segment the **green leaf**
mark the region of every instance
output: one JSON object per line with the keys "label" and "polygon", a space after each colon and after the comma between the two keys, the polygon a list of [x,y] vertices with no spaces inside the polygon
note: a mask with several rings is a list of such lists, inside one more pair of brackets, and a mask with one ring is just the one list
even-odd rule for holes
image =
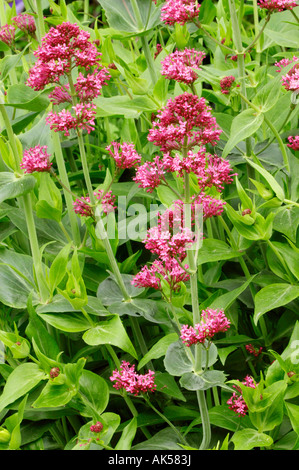
{"label": "green leaf", "polygon": [[31,347],[29,342],[24,338],[20,337],[18,334],[12,333],[7,332],[0,330],[0,341],[2,341],[5,346],[9,347],[10,351],[11,351],[14,358],[18,359],[27,357],[29,355]]}
{"label": "green leaf", "polygon": [[40,112],[47,108],[50,102],[46,95],[42,92],[37,92],[33,90],[27,86],[23,84],[17,84],[9,87],[7,93],[7,105],[15,108],[24,109],[31,111]]}
{"label": "green leaf", "polygon": [[198,264],[201,264],[223,260],[226,260],[241,256],[241,253],[232,249],[229,245],[224,242],[220,240],[207,238],[203,240],[203,244],[198,253]]}
{"label": "green leaf", "polygon": [[299,435],[299,406],[295,404],[287,402],[285,402],[286,409],[293,428],[295,432]]}
{"label": "green leaf", "polygon": [[238,288],[231,291],[216,298],[209,307],[213,309],[222,309],[224,310],[229,308],[233,303],[244,291],[250,284],[256,276],[257,275],[253,275],[245,282]]}
{"label": "green leaf", "polygon": [[81,314],[77,313],[65,314],[54,314],[47,313],[49,314],[42,314],[37,311],[38,315],[47,323],[51,325],[59,330],[70,333],[76,333],[88,330],[90,328],[90,324],[88,320]]}
{"label": "green leaf", "polygon": [[170,345],[178,340],[178,336],[177,333],[170,333],[162,338],[156,343],[155,344],[142,359],[139,363],[138,366],[138,370],[139,370],[143,367],[149,362],[153,359],[157,359],[165,355],[167,350]]}
{"label": "green leaf", "polygon": [[0,203],[8,199],[11,199],[26,194],[31,191],[34,187],[36,183],[35,177],[31,175],[26,175],[18,179],[13,173],[7,172],[0,172]]}
{"label": "green leaf", "polygon": [[199,375],[192,372],[188,372],[182,375],[180,381],[180,385],[188,390],[194,391],[199,390],[206,390],[218,386],[231,390],[232,389],[225,384],[226,375],[221,371],[211,370],[213,371],[207,371]]}
{"label": "green leaf", "polygon": [[273,229],[287,236],[292,242],[296,243],[296,236],[299,223],[299,208],[295,206],[289,207],[291,206],[283,206],[276,211],[275,217],[273,223]]}
{"label": "green leaf", "polygon": [[[112,277],[108,277],[100,284],[97,293],[97,297],[102,301],[103,305],[111,305],[114,303],[123,301],[123,295],[116,281]],[[139,296],[145,289],[144,288],[140,288],[133,286],[131,282],[134,276],[130,275],[122,274],[122,278],[129,296],[132,298]]]}
{"label": "green leaf", "polygon": [[177,376],[182,376],[184,373],[193,371],[193,365],[187,354],[186,348],[180,340],[170,345],[167,350],[164,361],[164,365],[166,370],[170,375]]}
{"label": "green leaf", "polygon": [[135,35],[151,29],[158,25],[160,22],[160,9],[153,4],[151,0],[138,0],[138,7],[141,19],[141,26],[135,15],[129,0],[122,0],[122,2],[115,3],[108,0],[98,0],[99,2],[105,10],[110,27],[116,30],[131,33]]}
{"label": "green leaf", "polygon": [[70,252],[71,246],[71,242],[64,247],[62,249],[57,255],[54,260],[50,268],[49,273],[49,279],[50,287],[53,294],[55,289],[60,283],[63,279],[67,272],[68,257]]}
{"label": "green leaf", "polygon": [[79,379],[80,391],[80,396],[83,402],[85,407],[81,414],[87,417],[92,417],[96,421],[100,420],[100,416],[106,408],[109,402],[109,388],[105,380],[100,376],[91,371],[87,370],[83,370],[82,374]]}
{"label": "green leaf", "polygon": [[236,413],[229,409],[227,405],[220,405],[212,408],[209,411],[210,420],[212,425],[234,432],[240,429],[248,427],[253,427],[248,416],[244,416],[241,421],[240,418]]}
{"label": "green leaf", "polygon": [[126,426],[122,432],[122,434],[116,446],[115,445],[115,450],[130,450],[132,445],[132,443],[136,434],[137,428],[137,419],[135,416]]}
{"label": "green leaf", "polygon": [[280,96],[280,92],[282,87],[281,84],[281,77],[280,76],[268,81],[258,92],[252,101],[252,103],[260,108],[263,113],[267,112],[274,107]]}
{"label": "green leaf", "polygon": [[255,322],[256,326],[259,320],[265,313],[270,311],[276,308],[286,305],[290,302],[295,299],[299,296],[299,287],[290,284],[282,283],[278,283],[267,286],[263,288],[256,294],[255,299],[254,324]]}
{"label": "green leaf", "polygon": [[106,321],[103,321],[95,327],[90,329],[84,333],[83,338],[87,345],[96,346],[102,344],[107,344],[119,347],[119,348],[128,353],[136,359],[138,358],[137,354],[118,315],[114,315],[112,318]]}
{"label": "green leaf", "polygon": [[260,127],[264,119],[263,114],[257,114],[255,110],[251,109],[247,109],[235,117],[232,123],[230,137],[224,148],[222,155],[224,159],[230,152],[239,142],[243,141],[247,138],[254,134]]}
{"label": "green leaf", "polygon": [[250,429],[245,429],[238,431],[233,435],[231,439],[234,444],[234,450],[250,450],[257,447],[267,447],[273,444],[273,439],[265,433],[260,433],[256,430],[248,428]]}
{"label": "green leaf", "polygon": [[186,399],[182,393],[175,380],[173,376],[169,375],[168,373],[156,372],[155,373],[155,383],[157,387],[157,391],[165,394],[179,400],[186,401]]}
{"label": "green leaf", "polygon": [[24,363],[15,368],[11,374],[10,374],[4,387],[2,395],[0,397],[0,411],[1,411],[19,398],[23,396],[37,385],[46,378],[45,373],[41,370],[37,364],[33,363]]}
{"label": "green leaf", "polygon": [[284,191],[282,187],[281,187],[273,176],[266,170],[261,166],[255,163],[248,158],[244,157],[248,164],[253,167],[256,171],[262,175],[268,183],[269,185],[276,195],[279,200],[284,201],[285,197]]}

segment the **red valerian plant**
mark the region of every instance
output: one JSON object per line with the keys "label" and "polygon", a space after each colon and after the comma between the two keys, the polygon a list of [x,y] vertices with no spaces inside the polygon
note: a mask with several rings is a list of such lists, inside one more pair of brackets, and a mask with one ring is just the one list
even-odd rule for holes
{"label": "red valerian plant", "polygon": [[298,313],[299,285],[298,230],[299,226],[298,53],[295,40],[299,22],[299,3],[291,0],[165,0],[77,1],[44,2],[16,2],[0,2],[0,305],[0,450],[114,450],[183,449],[182,457],[192,450],[298,449]]}

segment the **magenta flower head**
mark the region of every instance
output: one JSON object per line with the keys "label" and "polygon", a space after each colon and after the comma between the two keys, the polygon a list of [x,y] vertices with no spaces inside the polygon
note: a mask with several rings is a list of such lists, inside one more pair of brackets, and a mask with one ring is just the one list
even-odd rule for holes
{"label": "magenta flower head", "polygon": [[34,36],[36,29],[34,18],[30,15],[24,13],[16,16],[17,17],[12,18],[12,21],[16,27],[20,29],[22,32],[29,35]]}
{"label": "magenta flower head", "polygon": [[193,344],[204,343],[206,339],[211,340],[215,334],[226,331],[230,326],[230,322],[225,315],[223,310],[216,310],[208,308],[204,311],[202,311],[201,322],[195,325],[194,327],[186,325],[183,325],[181,331],[181,338],[184,344],[188,347],[192,346]]}
{"label": "magenta flower head", "polygon": [[98,421],[95,425],[90,426],[90,431],[96,433],[100,433],[103,429],[103,425],[102,423]]}
{"label": "magenta flower head", "polygon": [[[78,198],[73,202],[74,212],[83,217],[94,217],[94,212],[90,201],[90,197],[86,196],[87,197]],[[112,190],[103,195],[103,190],[99,190],[94,192],[94,196],[99,200],[102,205],[102,209],[103,213],[107,215],[108,213],[113,212],[116,206],[114,206],[116,197],[112,194]]]}
{"label": "magenta flower head", "polygon": [[201,98],[189,93],[184,93],[168,101],[166,105],[157,115],[157,119],[153,121],[153,128],[149,130],[148,140],[158,146],[160,146],[162,151],[181,150],[187,141],[188,150],[196,145],[201,146],[209,143],[215,146],[222,131],[217,125],[216,120],[211,114],[211,109],[206,103],[205,99]]}
{"label": "magenta flower head", "polygon": [[[235,412],[240,417],[246,416],[248,409],[248,407],[242,395],[242,391],[240,387],[233,385],[233,387],[238,391],[233,393],[231,397],[227,402],[228,406],[229,404],[229,409]],[[246,376],[243,382],[240,382],[244,385],[248,387],[255,388],[258,384],[255,383],[252,377],[248,376]]]}
{"label": "magenta flower head", "polygon": [[205,56],[203,52],[192,49],[186,49],[183,51],[176,51],[168,56],[161,62],[162,66],[161,74],[167,78],[171,80],[172,79],[177,81],[182,82],[188,85],[192,84],[198,77],[197,73],[193,70],[194,68],[200,70],[200,66]]}
{"label": "magenta flower head", "polygon": [[13,46],[15,39],[15,28],[13,25],[9,25],[7,24],[3,26],[2,26],[0,30],[0,41],[4,42],[6,44],[11,48]]}
{"label": "magenta flower head", "polygon": [[299,135],[295,136],[289,136],[288,138],[289,144],[287,144],[287,146],[295,151],[299,151]]}
{"label": "magenta flower head", "polygon": [[106,149],[115,161],[118,169],[127,169],[135,167],[141,162],[141,157],[135,149],[134,144],[130,143],[125,143],[121,144],[116,142],[112,142]]}
{"label": "magenta flower head", "polygon": [[[224,94],[229,94],[232,86],[235,81],[235,77],[233,76],[226,76],[220,81],[221,93]],[[239,86],[238,84],[237,86]]]}
{"label": "magenta flower head", "polygon": [[[81,30],[77,24],[72,24],[67,21],[55,27],[52,27],[42,40],[42,45],[33,53],[38,60],[30,70],[27,85],[38,91],[43,89],[49,83],[58,83],[61,77],[69,74],[73,67],[79,67],[88,70],[92,67],[100,68],[100,63],[101,55],[98,51],[96,46],[90,39],[90,35],[88,32]],[[90,84],[93,96],[95,93],[95,88],[99,88],[99,82],[103,85],[109,74],[105,71],[99,72],[100,78],[89,79],[94,84]],[[85,91],[82,91],[83,95],[86,91],[86,82],[82,83],[82,77],[79,76],[78,87],[85,87]]]}
{"label": "magenta flower head", "polygon": [[160,185],[162,181],[165,181],[165,176],[166,170],[159,156],[156,156],[153,162],[146,162],[142,165],[137,168],[135,177],[133,179],[138,185],[140,188],[144,188],[147,192],[151,193]]}
{"label": "magenta flower head", "polygon": [[154,382],[155,378],[155,374],[153,371],[149,370],[147,374],[142,375],[135,372],[135,365],[131,365],[129,362],[123,361],[120,367],[120,371],[114,370],[110,380],[116,383],[112,386],[118,390],[123,389],[128,392],[134,394],[132,395],[138,396],[140,393],[153,392],[156,390],[156,386]]}
{"label": "magenta flower head", "polygon": [[258,5],[259,7],[267,10],[270,12],[280,12],[284,10],[290,10],[297,6],[297,2],[292,0],[258,0]]}
{"label": "magenta flower head", "polygon": [[166,0],[166,4],[162,6],[161,11],[161,20],[165,22],[165,24],[172,25],[179,23],[183,25],[187,22],[192,21],[199,16],[200,6],[196,0]]}
{"label": "magenta flower head", "polygon": [[22,162],[20,164],[21,168],[24,169],[25,173],[42,172],[50,172],[52,164],[50,161],[50,156],[47,152],[47,146],[39,146],[39,145],[35,147],[28,150],[24,151]]}
{"label": "magenta flower head", "polygon": [[70,135],[70,130],[75,129],[73,130],[79,129],[86,130],[88,134],[94,130],[96,111],[96,105],[89,103],[80,104],[80,103],[75,106],[71,107],[74,110],[73,115],[70,110],[63,109],[63,110],[57,113],[53,112],[48,113],[46,118],[46,122],[50,127],[50,129],[56,132],[64,132],[65,137]]}

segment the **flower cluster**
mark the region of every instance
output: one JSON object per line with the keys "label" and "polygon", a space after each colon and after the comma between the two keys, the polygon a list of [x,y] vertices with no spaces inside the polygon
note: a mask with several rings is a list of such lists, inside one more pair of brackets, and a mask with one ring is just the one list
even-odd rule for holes
{"label": "flower cluster", "polygon": [[85,104],[78,104],[72,107],[74,114],[72,114],[70,110],[63,109],[63,110],[57,113],[53,112],[49,112],[46,118],[46,122],[50,127],[51,130],[63,132],[65,136],[69,136],[72,129],[81,129],[85,130],[89,133],[94,130],[94,126],[96,113],[96,106],[92,103],[87,103]]}
{"label": "flower cluster", "polygon": [[[240,417],[247,415],[248,407],[242,395],[242,391],[240,387],[234,385],[233,387],[238,391],[233,393],[231,397],[227,402],[228,406],[229,404],[229,409],[230,409],[236,413]],[[254,381],[252,377],[248,376],[247,375],[242,383],[242,384],[248,387],[255,388],[256,388],[257,384]]]}
{"label": "flower cluster", "polygon": [[15,39],[15,29],[13,25],[9,25],[7,24],[3,26],[2,26],[0,30],[0,41],[4,42],[7,45],[11,48],[13,46]]}
{"label": "flower cluster", "polygon": [[[78,25],[65,22],[55,27],[51,27],[49,31],[42,39],[42,45],[33,53],[38,60],[30,70],[27,85],[37,91],[42,90],[49,84],[57,85],[48,96],[55,106],[62,103],[73,103],[71,110],[65,109],[59,112],[50,112],[46,121],[55,132],[62,131],[68,137],[70,129],[85,130],[89,133],[94,129],[96,106],[91,102],[101,94],[101,89],[111,77],[107,69],[101,66],[101,55],[98,51],[96,45],[90,39],[90,34],[80,29]],[[76,83],[72,84],[71,74],[74,67],[79,69]],[[69,84],[61,83],[64,78],[69,80]]]}
{"label": "flower cluster", "polygon": [[[103,213],[106,214],[113,212],[116,206],[114,206],[116,197],[112,194],[112,190],[103,195],[103,190],[99,190],[94,192],[94,196],[101,202],[102,206]],[[90,197],[86,196],[86,197],[76,199],[73,204],[74,208],[74,212],[81,216],[86,217],[92,217],[94,214],[93,210],[90,204]]]}
{"label": "flower cluster", "polygon": [[166,282],[172,291],[177,292],[181,289],[181,283],[189,280],[190,276],[187,271],[189,266],[182,264],[187,255],[187,251],[195,241],[195,236],[188,228],[184,227],[185,223],[182,212],[182,208],[175,204],[174,207],[165,211],[162,215],[158,213],[158,225],[149,229],[145,241],[144,239],[145,246],[150,252],[158,257],[150,267],[144,266],[140,272],[133,279],[132,284],[138,287],[150,287],[159,290],[163,290],[162,279]]}
{"label": "flower cluster", "polygon": [[261,8],[266,9],[271,12],[280,12],[284,10],[290,10],[297,6],[297,2],[292,0],[258,0],[258,6]]}
{"label": "flower cluster", "polygon": [[[282,75],[281,81],[284,87],[287,91],[291,90],[292,91],[297,91],[299,88],[299,63],[296,63],[283,77]],[[274,63],[277,68],[277,72],[282,72],[283,68],[291,64],[299,61],[299,58],[295,56],[294,55],[292,59],[283,59],[278,62]]]}
{"label": "flower cluster", "polygon": [[296,151],[299,151],[299,135],[295,136],[289,136],[288,138],[289,144],[287,144],[288,147]]}
{"label": "flower cluster", "polygon": [[25,13],[17,15],[17,16],[12,18],[12,21],[15,26],[25,34],[27,34],[31,36],[35,36],[36,27],[34,19],[32,16]]}
{"label": "flower cluster", "polygon": [[148,140],[155,145],[160,146],[163,152],[173,150],[181,150],[186,144],[189,149],[196,145],[216,144],[222,131],[218,126],[215,119],[211,114],[211,108],[206,103],[205,99],[186,92],[178,96],[173,99],[169,99],[166,105],[157,115],[157,119],[153,121],[153,127],[149,130]]}
{"label": "flower cluster", "polygon": [[135,149],[134,144],[130,143],[126,143],[120,144],[116,142],[112,142],[106,149],[115,161],[118,169],[126,169],[130,168],[135,167],[139,164],[141,160],[141,156],[140,156]]}
{"label": "flower cluster", "polygon": [[196,0],[167,0],[165,4],[161,9],[161,20],[165,22],[165,24],[172,25],[178,23],[183,25],[187,22],[193,21],[194,19],[198,17],[200,9],[200,5],[198,5]]}
{"label": "flower cluster", "polygon": [[118,390],[123,389],[128,392],[136,396],[138,396],[140,393],[153,392],[156,390],[156,386],[154,382],[155,378],[155,374],[153,371],[149,370],[147,374],[140,374],[136,373],[135,369],[135,365],[131,365],[129,362],[123,361],[120,367],[120,371],[114,370],[110,379],[111,381],[116,383],[112,386]]}
{"label": "flower cluster", "polygon": [[96,433],[100,433],[103,429],[103,424],[101,422],[97,421],[95,425],[91,425],[90,427],[90,431]]}
{"label": "flower cluster", "polygon": [[201,322],[195,325],[194,327],[186,325],[183,325],[181,329],[181,335],[180,337],[185,345],[188,347],[192,346],[193,344],[204,343],[206,339],[211,340],[214,336],[216,334],[220,332],[225,332],[230,326],[230,322],[225,315],[223,310],[219,311],[209,308],[202,312],[201,317]]}
{"label": "flower cluster", "polygon": [[[235,81],[236,80],[234,76],[226,76],[220,81],[221,93],[224,94],[229,94],[232,86]],[[237,87],[239,86],[238,84]]]}
{"label": "flower cluster", "polygon": [[246,346],[245,344],[245,349],[247,350],[249,354],[251,354],[255,357],[257,357],[261,354],[263,349],[262,347],[256,348],[251,344],[247,344]]}
{"label": "flower cluster", "polygon": [[194,49],[187,49],[187,48],[183,51],[176,51],[167,56],[161,63],[162,67],[161,74],[167,78],[171,80],[172,79],[177,81],[182,82],[188,85],[192,84],[198,77],[197,73],[192,69],[196,69],[200,70],[200,66],[203,60],[207,56],[201,51],[197,51]]}
{"label": "flower cluster", "polygon": [[24,169],[25,173],[42,172],[50,172],[52,164],[50,161],[50,156],[47,152],[47,146],[39,146],[39,145],[24,151],[22,161],[20,164],[21,168]]}

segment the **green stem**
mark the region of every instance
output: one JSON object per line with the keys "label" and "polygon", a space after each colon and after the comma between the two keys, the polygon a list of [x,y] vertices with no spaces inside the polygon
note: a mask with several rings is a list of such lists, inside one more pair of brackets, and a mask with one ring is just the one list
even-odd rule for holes
{"label": "green stem", "polygon": [[93,328],[95,327],[95,324],[89,315],[83,307],[81,307],[81,312],[82,312],[84,316],[90,324],[92,329]]}
{"label": "green stem", "polygon": [[[157,76],[155,67],[154,60],[151,53],[148,42],[147,37],[143,36],[142,35],[140,39],[141,41],[142,47],[146,60],[148,66],[152,81],[153,84],[155,84],[157,80]],[[138,29],[141,31],[144,30],[144,26],[143,22],[138,5],[137,0],[130,0],[131,4],[136,20]]]}
{"label": "green stem", "polygon": [[[190,271],[195,273],[190,275],[191,300],[192,304],[193,322],[194,325],[200,322],[200,314],[198,296],[198,289],[197,268],[194,253],[192,250],[188,250],[187,255],[187,263],[190,267]],[[196,394],[202,421],[203,437],[200,447],[200,451],[209,448],[211,437],[211,429],[209,416],[207,406],[205,391],[197,391]],[[195,372],[197,373],[202,371],[202,345],[197,345],[195,357]],[[185,172],[185,204],[190,204],[191,200],[190,195],[190,183],[189,174]],[[187,211],[188,215],[186,222],[186,227],[191,227],[191,220],[189,220],[189,211]],[[186,146],[183,150],[183,157],[187,157],[187,149]]]}
{"label": "green stem", "polygon": [[37,28],[38,34],[38,38],[40,45],[42,39],[45,35],[46,34],[45,27],[43,11],[42,4],[41,0],[36,0],[36,7],[38,18],[38,23]]}
{"label": "green stem", "polygon": [[190,446],[184,437],[165,415],[161,412],[153,405],[152,404],[148,398],[144,395],[144,398],[149,407],[152,408],[155,413],[159,416],[171,427],[178,437],[180,441],[181,441],[185,444],[183,445]]}
{"label": "green stem", "polygon": [[225,45],[220,42],[215,38],[203,27],[199,21],[195,20],[194,22],[198,28],[202,30],[206,36],[208,36],[210,40],[211,40],[220,47],[225,49],[226,50],[231,53],[235,53],[235,51],[231,48],[230,47]]}
{"label": "green stem", "polygon": [[299,23],[299,19],[297,15],[293,10],[292,8],[290,11],[298,23]]}
{"label": "green stem", "polygon": [[97,221],[97,226],[98,232],[102,241],[104,245],[105,250],[109,259],[111,268],[113,272],[116,281],[123,295],[124,301],[130,302],[131,300],[126,288],[117,263],[113,252],[111,246],[110,242],[101,217],[96,217]]}
{"label": "green stem", "polygon": [[85,23],[88,19],[89,13],[89,0],[84,0],[84,16],[83,20]]}
{"label": "green stem", "polygon": [[70,185],[66,169],[60,142],[59,136],[56,132],[52,131],[52,140],[60,179],[63,185],[63,190],[68,213],[70,222],[73,240],[76,246],[80,246],[81,242],[79,227],[77,221],[77,217],[74,211],[73,206],[73,198],[72,198]]}
{"label": "green stem", "polygon": [[42,265],[42,260],[39,247],[36,231],[30,194],[23,195],[25,215],[29,238],[31,250],[33,261],[33,265],[40,294],[42,303],[45,303],[48,297],[49,293],[47,288],[43,270]]}
{"label": "green stem", "polygon": [[245,49],[244,53],[250,52],[253,47],[259,40],[266,26],[270,19],[271,15],[269,12],[265,20],[264,24],[257,35],[254,39],[252,43]]}
{"label": "green stem", "polygon": [[[130,317],[130,322],[140,348],[142,356],[144,357],[148,352],[148,351],[142,332],[137,318],[135,317]],[[151,360],[150,362],[149,360],[148,367],[153,371],[155,370]]]}

